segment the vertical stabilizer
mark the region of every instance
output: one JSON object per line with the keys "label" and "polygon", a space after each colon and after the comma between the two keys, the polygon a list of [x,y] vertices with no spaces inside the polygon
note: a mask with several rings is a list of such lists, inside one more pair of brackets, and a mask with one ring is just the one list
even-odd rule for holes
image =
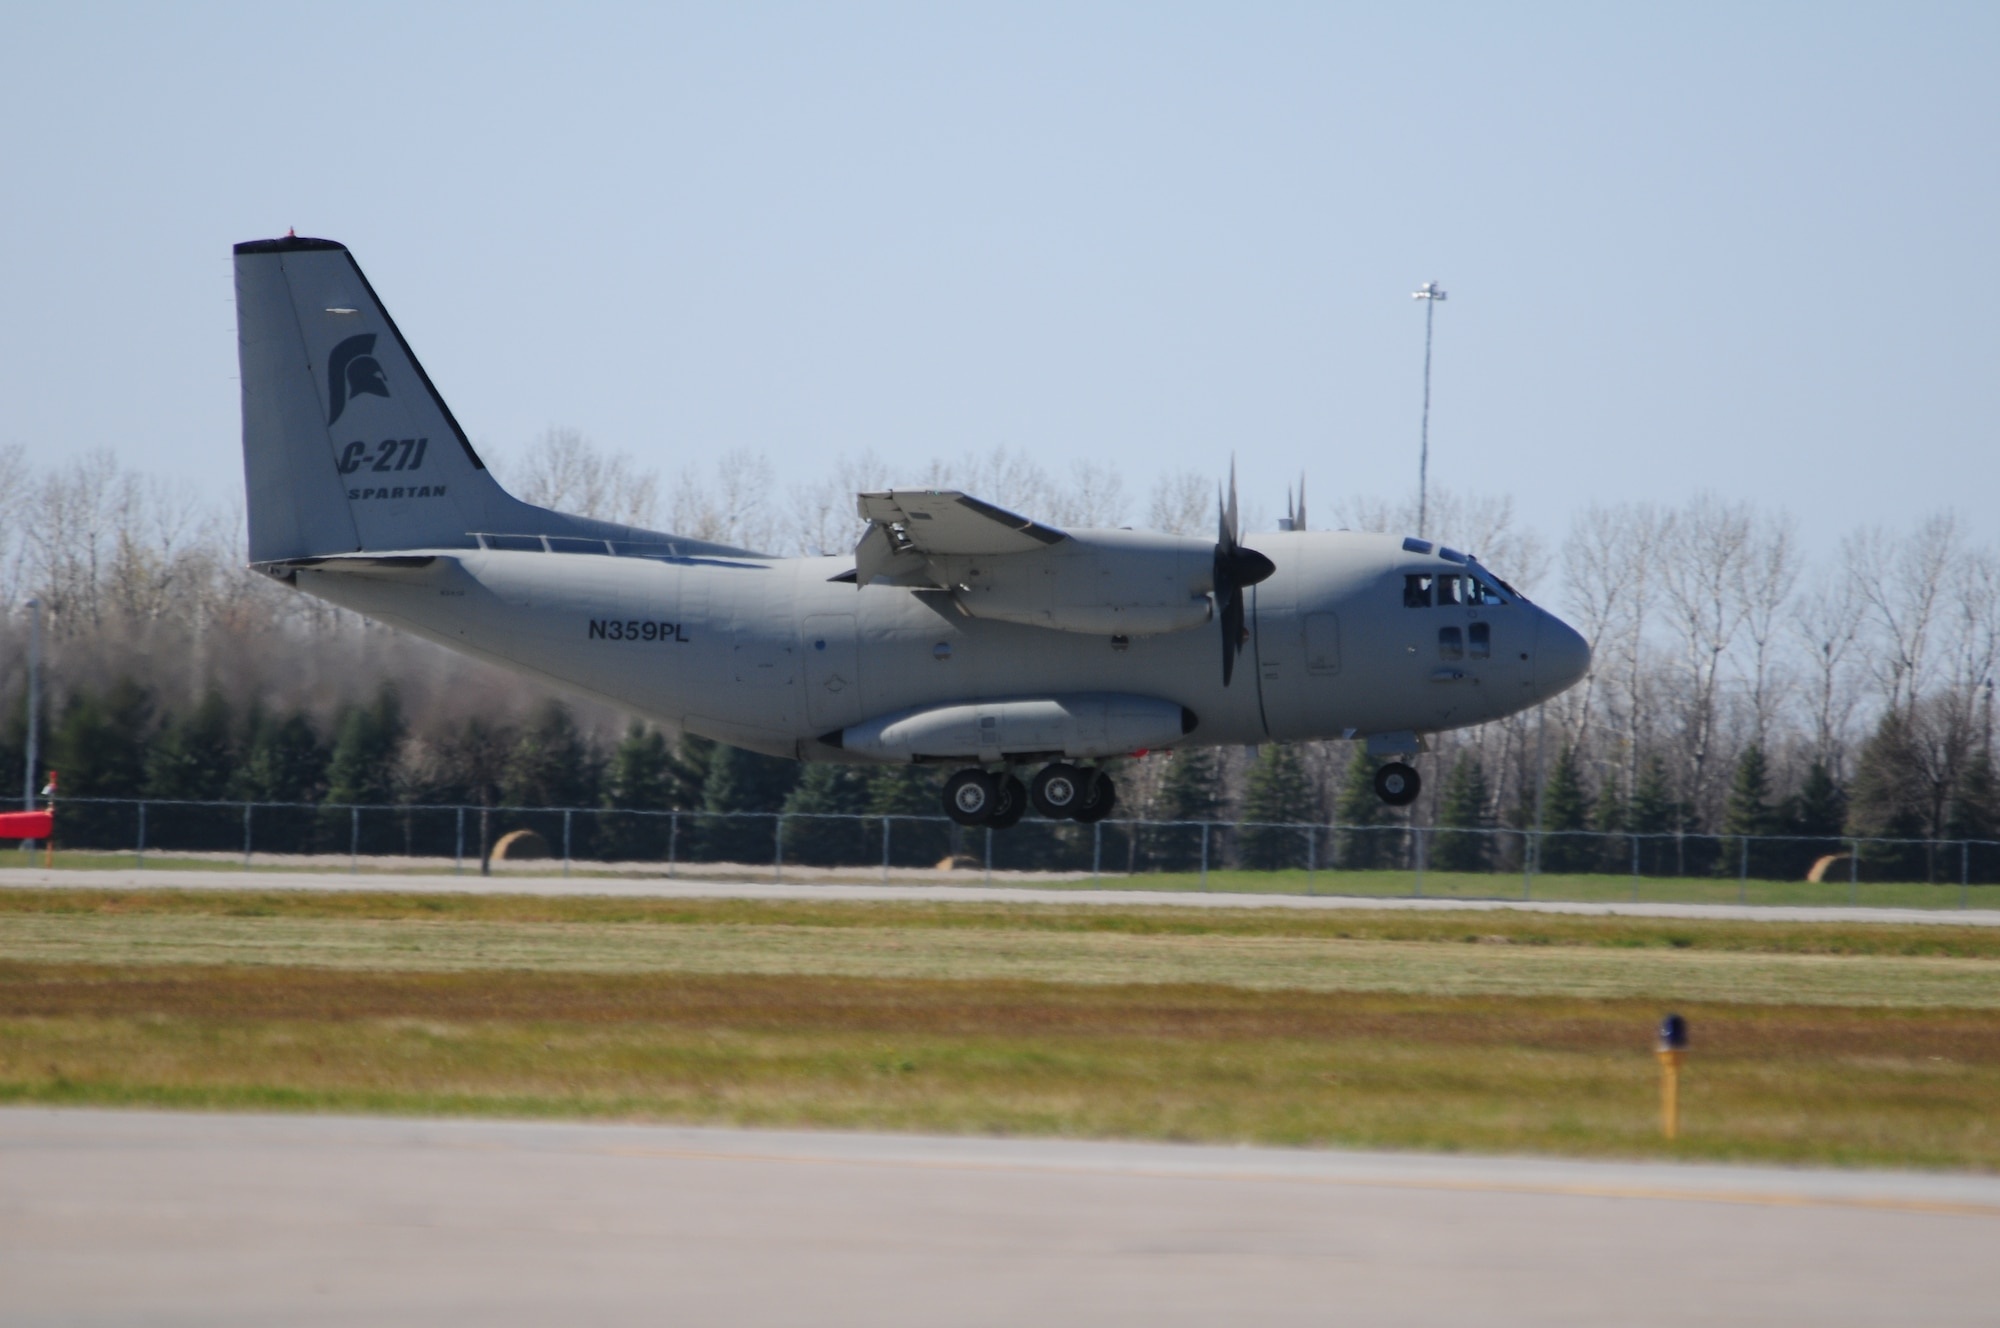
{"label": "vertical stabilizer", "polygon": [[345,246],[323,239],[289,237],[234,246],[250,561],[258,564],[360,551],[474,547],[474,532],[663,540],[664,536],[537,508],[508,496],[490,475]]}

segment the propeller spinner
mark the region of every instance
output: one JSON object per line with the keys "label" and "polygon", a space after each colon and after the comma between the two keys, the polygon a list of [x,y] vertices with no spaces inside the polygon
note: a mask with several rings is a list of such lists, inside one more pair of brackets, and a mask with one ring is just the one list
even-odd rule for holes
{"label": "propeller spinner", "polygon": [[1225,687],[1231,683],[1235,661],[1247,639],[1243,591],[1273,575],[1276,567],[1267,556],[1240,544],[1235,468],[1232,460],[1229,486],[1226,503],[1219,492],[1219,533],[1214,555],[1213,582],[1222,634],[1222,674]]}

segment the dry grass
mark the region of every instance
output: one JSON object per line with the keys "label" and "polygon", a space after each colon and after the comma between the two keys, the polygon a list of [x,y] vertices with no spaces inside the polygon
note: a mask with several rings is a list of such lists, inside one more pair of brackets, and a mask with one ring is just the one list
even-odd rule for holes
{"label": "dry grass", "polygon": [[1651,1004],[1547,998],[1477,999],[1191,987],[660,975],[335,973],[252,968],[117,969],[7,965],[0,979],[0,1100],[608,1116],[720,1122],[1644,1155],[2000,1167],[2000,1032],[1990,1016],[1965,1011],[1688,1006],[1698,1041],[1686,1083],[1686,1137],[1670,1150],[1655,1138]]}
{"label": "dry grass", "polygon": [[[1446,914],[1202,910],[163,891],[0,892],[0,1101],[584,1116],[775,1124],[2000,1168],[2000,938],[1991,929]],[[1694,1028],[1684,1139],[1671,1151],[1657,1139],[1650,1029],[1668,1005],[1688,1015]]]}

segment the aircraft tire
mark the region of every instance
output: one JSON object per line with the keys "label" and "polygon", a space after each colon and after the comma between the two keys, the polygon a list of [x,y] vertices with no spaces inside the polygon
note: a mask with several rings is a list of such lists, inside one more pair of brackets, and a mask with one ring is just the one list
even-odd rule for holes
{"label": "aircraft tire", "polygon": [[1378,768],[1374,776],[1375,789],[1383,802],[1391,806],[1406,806],[1415,801],[1421,790],[1421,780],[1417,771],[1409,765],[1399,762],[1390,762]]}
{"label": "aircraft tire", "polygon": [[1097,774],[1090,783],[1085,796],[1073,814],[1073,819],[1080,823],[1091,824],[1102,820],[1116,807],[1117,793],[1115,783],[1111,777],[1100,772],[1085,772]]}
{"label": "aircraft tire", "polygon": [[987,824],[994,829],[1004,829],[1012,827],[1022,819],[1030,802],[1028,790],[1019,778],[1011,774],[1006,774],[995,779],[997,798],[996,807],[987,819]]}
{"label": "aircraft tire", "polygon": [[1030,792],[1035,809],[1044,817],[1051,820],[1062,820],[1071,818],[1084,799],[1090,780],[1085,772],[1070,764],[1058,762],[1044,767],[1031,781]]}
{"label": "aircraft tire", "polygon": [[948,817],[959,825],[978,826],[987,824],[997,805],[999,791],[992,777],[977,768],[968,768],[955,773],[945,784],[942,795],[943,807]]}

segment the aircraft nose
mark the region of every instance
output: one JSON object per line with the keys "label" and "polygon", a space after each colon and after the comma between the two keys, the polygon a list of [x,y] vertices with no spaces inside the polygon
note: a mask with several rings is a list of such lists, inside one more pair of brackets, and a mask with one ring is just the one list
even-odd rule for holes
{"label": "aircraft nose", "polygon": [[1584,677],[1591,665],[1592,651],[1589,643],[1574,629],[1554,615],[1543,611],[1538,629],[1535,674],[1536,690],[1544,698],[1552,697],[1566,690]]}

